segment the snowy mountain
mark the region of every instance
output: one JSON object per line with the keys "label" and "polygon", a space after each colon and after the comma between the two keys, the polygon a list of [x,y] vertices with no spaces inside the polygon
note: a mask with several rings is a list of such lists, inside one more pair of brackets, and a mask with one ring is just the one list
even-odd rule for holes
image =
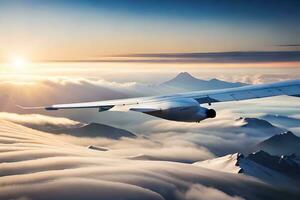
{"label": "snowy mountain", "polygon": [[248,154],[247,159],[251,160],[263,166],[281,173],[291,177],[295,177],[300,178],[300,166],[298,162],[297,163],[297,158],[295,154],[290,155],[274,156],[264,151],[261,150],[254,153]]}
{"label": "snowy mountain", "polygon": [[256,118],[245,118],[239,117],[241,118],[236,119],[236,121],[243,121],[245,124],[241,126],[243,127],[246,128],[272,128],[276,127],[274,126],[270,123],[268,121]]}
{"label": "snowy mountain", "polygon": [[185,91],[200,90],[207,90],[218,89],[229,88],[238,87],[246,85],[245,83],[234,83],[223,81],[217,79],[205,80],[198,79],[194,77],[190,74],[186,72],[181,72],[174,78],[161,84],[160,83],[160,87],[171,88],[176,88],[179,90]]}
{"label": "snowy mountain", "polygon": [[213,159],[194,163],[194,165],[214,170],[230,173],[237,173],[255,177],[263,181],[270,183],[282,184],[283,182],[288,183],[295,182],[293,183],[299,184],[300,172],[300,165],[295,155],[287,156],[273,156],[263,151],[257,151],[259,152],[252,153],[246,156],[240,153],[231,154]]}
{"label": "snowy mountain", "polygon": [[211,169],[224,172],[233,173],[240,173],[242,172],[242,168],[239,165],[239,161],[243,159],[244,159],[244,155],[240,153],[237,153],[233,154],[225,155],[225,156],[212,159],[198,162],[194,163],[194,165],[200,166],[202,167]]}
{"label": "snowy mountain", "polygon": [[284,132],[288,130],[285,129],[280,127],[278,127],[265,120],[257,118],[250,118],[246,117],[246,118],[241,117],[235,120],[237,122],[240,129],[239,131],[241,131],[250,135],[258,135],[260,136],[267,135],[265,136],[270,135],[279,134]]}
{"label": "snowy mountain", "polygon": [[281,134],[277,134],[258,144],[255,148],[257,150],[263,150],[271,154],[276,155],[286,155],[295,154],[300,155],[300,138],[289,131],[288,131]]}

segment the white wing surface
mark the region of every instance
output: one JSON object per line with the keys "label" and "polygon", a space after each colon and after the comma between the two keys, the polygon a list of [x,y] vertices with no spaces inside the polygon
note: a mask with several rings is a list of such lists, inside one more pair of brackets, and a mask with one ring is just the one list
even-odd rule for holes
{"label": "white wing surface", "polygon": [[[170,95],[124,99],[120,99],[103,101],[87,102],[81,103],[61,104],[57,104],[49,106],[43,107],[47,110],[69,109],[84,108],[97,108],[101,111],[105,111],[109,110],[114,111],[126,111],[130,110],[142,112],[150,111],[154,111],[163,109],[176,107],[182,107],[181,101],[186,101],[193,100],[198,102],[199,104],[223,102],[244,100],[277,96],[281,95],[296,96],[300,97],[300,79],[298,80],[293,80],[273,83],[244,86],[236,88],[225,89],[217,90],[199,91],[186,93],[181,93]],[[41,108],[39,107],[22,107],[26,109],[35,108]],[[159,105],[163,105],[163,108]]]}

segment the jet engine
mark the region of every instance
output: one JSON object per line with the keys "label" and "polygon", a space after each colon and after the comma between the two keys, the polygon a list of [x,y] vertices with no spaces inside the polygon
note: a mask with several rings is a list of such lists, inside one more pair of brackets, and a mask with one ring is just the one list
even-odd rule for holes
{"label": "jet engine", "polygon": [[184,98],[182,99],[178,99],[174,101],[175,100],[162,102],[159,106],[160,109],[158,110],[146,112],[143,113],[147,114],[161,118],[174,121],[195,122],[199,122],[208,118],[212,118],[216,117],[216,112],[214,109],[210,109],[200,106],[198,102],[197,101],[193,99]]}

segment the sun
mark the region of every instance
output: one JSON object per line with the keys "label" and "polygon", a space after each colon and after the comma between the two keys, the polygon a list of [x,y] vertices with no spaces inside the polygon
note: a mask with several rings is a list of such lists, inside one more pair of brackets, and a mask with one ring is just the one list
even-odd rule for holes
{"label": "sun", "polygon": [[12,67],[17,70],[20,70],[26,68],[27,64],[28,66],[28,62],[24,57],[20,56],[13,56],[12,58],[11,56],[10,63],[11,67]]}

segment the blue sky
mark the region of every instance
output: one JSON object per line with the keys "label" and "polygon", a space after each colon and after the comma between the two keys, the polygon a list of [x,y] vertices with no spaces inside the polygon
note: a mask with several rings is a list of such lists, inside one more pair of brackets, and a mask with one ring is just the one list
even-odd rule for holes
{"label": "blue sky", "polygon": [[256,0],[250,1],[226,0],[181,1],[159,0],[137,1],[132,0],[102,1],[81,1],[77,0],[69,1],[60,0],[44,1],[22,0],[0,1],[0,18],[1,38],[0,59],[2,60],[12,54],[23,54],[33,60],[51,60],[94,59],[100,56],[125,54],[146,53],[173,53],[206,52],[249,51],[294,51],[300,49],[300,22],[299,1]]}

